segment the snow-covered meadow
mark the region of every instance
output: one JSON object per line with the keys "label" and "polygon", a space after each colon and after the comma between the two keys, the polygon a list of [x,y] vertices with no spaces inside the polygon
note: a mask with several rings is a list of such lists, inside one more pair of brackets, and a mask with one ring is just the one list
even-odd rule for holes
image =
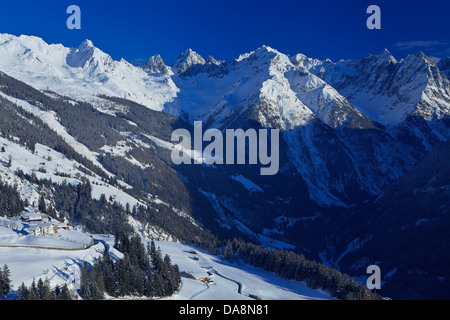
{"label": "snow-covered meadow", "polygon": [[[252,300],[248,295],[258,296],[265,300],[313,300],[332,299],[328,294],[319,290],[312,290],[302,283],[283,279],[273,274],[248,265],[233,265],[205,252],[179,242],[163,241],[155,241],[156,246],[160,248],[163,255],[169,255],[173,264],[177,264],[183,275],[190,274],[194,279],[183,276],[180,288],[173,296],[164,299],[171,300]],[[11,272],[12,289],[16,291],[22,282],[29,286],[33,280],[47,279],[52,287],[66,283],[71,290],[80,289],[80,271],[79,266],[86,262],[90,263],[104,254],[108,254],[115,259],[121,258],[122,254],[113,248],[114,239],[107,235],[91,235],[96,240],[95,244],[83,250],[65,250],[63,244],[59,250],[24,247],[0,247],[0,266],[7,264]],[[12,235],[5,231],[5,227],[0,227],[0,238]],[[195,280],[203,277],[207,277],[211,283]],[[126,297],[126,299],[132,299],[140,297]]]}
{"label": "snow-covered meadow", "polygon": [[[178,293],[168,299],[187,300],[240,300],[251,299],[249,295],[261,297],[264,300],[313,300],[332,299],[328,293],[318,290],[313,290],[309,288],[303,283],[284,279],[271,273],[258,268],[247,265],[234,265],[222,260],[217,257],[201,251],[191,246],[185,245],[178,242],[156,242],[164,254],[169,254],[173,263],[178,265],[181,271],[187,272],[196,278],[207,277],[214,282],[209,284],[194,279],[182,278],[182,284]],[[189,252],[193,250],[197,251],[195,255]],[[241,293],[238,292],[240,283],[241,289]],[[196,256],[198,260],[192,258]]]}

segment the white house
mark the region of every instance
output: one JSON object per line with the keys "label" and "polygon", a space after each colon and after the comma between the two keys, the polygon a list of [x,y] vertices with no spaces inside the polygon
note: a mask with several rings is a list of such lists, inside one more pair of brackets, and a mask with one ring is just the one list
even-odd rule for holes
{"label": "white house", "polygon": [[28,233],[32,234],[37,235],[54,234],[58,232],[58,226],[55,224],[48,222],[42,222],[38,223],[34,223],[30,225],[28,229]]}
{"label": "white house", "polygon": [[43,230],[41,226],[37,225],[33,225],[28,228],[28,233],[30,234],[37,235],[41,235],[43,234]]}

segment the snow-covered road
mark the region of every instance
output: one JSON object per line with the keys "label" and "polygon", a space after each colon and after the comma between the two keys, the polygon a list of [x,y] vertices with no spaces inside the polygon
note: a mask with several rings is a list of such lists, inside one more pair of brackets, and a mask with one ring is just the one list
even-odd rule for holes
{"label": "snow-covered road", "polygon": [[[249,295],[258,296],[265,300],[309,300],[332,299],[328,293],[308,288],[304,283],[283,279],[273,274],[251,266],[245,265],[233,265],[191,246],[173,242],[156,242],[156,246],[161,248],[162,254],[169,254],[173,264],[177,264],[181,271],[191,275],[195,278],[207,277],[214,282],[208,284],[200,281],[183,277],[182,280],[182,285],[177,293],[168,299],[175,300],[244,300],[251,299]],[[196,250],[196,260],[192,259],[193,255],[191,250]]]}

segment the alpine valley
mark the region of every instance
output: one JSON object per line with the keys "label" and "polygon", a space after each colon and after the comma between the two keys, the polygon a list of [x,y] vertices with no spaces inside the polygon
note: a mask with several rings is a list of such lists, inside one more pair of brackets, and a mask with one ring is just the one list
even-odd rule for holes
{"label": "alpine valley", "polygon": [[[289,56],[265,45],[228,62],[205,57],[189,49],[171,64],[166,64],[161,56],[153,56],[144,65],[136,66],[124,60],[116,61],[87,39],[77,48],[67,48],[60,44],[49,44],[37,37],[0,34],[0,143],[4,148],[0,155],[4,164],[0,170],[2,184],[15,187],[27,210],[34,210],[42,200],[54,218],[81,225],[92,234],[113,233],[118,222],[102,211],[89,206],[79,208],[80,193],[86,192],[97,202],[124,206],[122,222],[145,238],[174,239],[193,244],[238,238],[266,247],[290,250],[365,282],[367,266],[375,264],[382,269],[381,295],[397,299],[450,298],[450,168],[448,164],[450,152],[450,106],[449,57],[437,63],[421,52],[397,61],[387,49],[376,55],[368,54],[360,60],[321,61],[301,54]],[[280,129],[279,174],[272,176],[260,175],[260,165],[173,165],[170,155],[176,143],[171,140],[172,131],[182,128],[193,132],[194,121],[203,121],[203,129]],[[19,215],[22,210],[2,206],[1,216]],[[231,261],[240,260],[236,245],[231,252]],[[79,198],[67,195],[72,187]]]}

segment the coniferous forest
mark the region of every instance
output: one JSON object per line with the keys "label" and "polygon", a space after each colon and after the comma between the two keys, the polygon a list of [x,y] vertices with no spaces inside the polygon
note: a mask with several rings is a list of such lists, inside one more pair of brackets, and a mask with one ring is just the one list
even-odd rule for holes
{"label": "coniferous forest", "polygon": [[121,260],[114,260],[108,255],[104,255],[90,266],[87,263],[81,266],[81,285],[80,294],[83,299],[88,300],[98,300],[104,298],[105,293],[113,297],[123,297],[127,296],[142,297],[162,297],[171,296],[178,288],[181,283],[180,272],[177,265],[172,265],[169,255],[163,257],[161,251],[155,247],[153,240],[146,248],[139,237],[124,237],[120,239],[116,239],[116,248],[125,254]]}
{"label": "coniferous forest", "polygon": [[[107,295],[115,298],[128,296],[133,297],[161,298],[173,295],[179,287],[181,283],[180,271],[177,265],[172,265],[169,255],[163,256],[160,249],[156,247],[154,242],[149,242],[146,248],[139,236],[130,238],[125,237],[118,241],[115,247],[125,254],[122,259],[114,260],[107,253],[98,259],[91,265],[86,262],[80,266],[81,284],[78,294],[84,300],[102,300]],[[67,284],[51,288],[49,281],[40,277],[36,283],[35,279],[28,288],[23,282],[17,290],[17,300],[74,300],[78,296],[69,290]],[[10,291],[10,271],[6,264],[0,272],[0,298],[5,298]]]}

